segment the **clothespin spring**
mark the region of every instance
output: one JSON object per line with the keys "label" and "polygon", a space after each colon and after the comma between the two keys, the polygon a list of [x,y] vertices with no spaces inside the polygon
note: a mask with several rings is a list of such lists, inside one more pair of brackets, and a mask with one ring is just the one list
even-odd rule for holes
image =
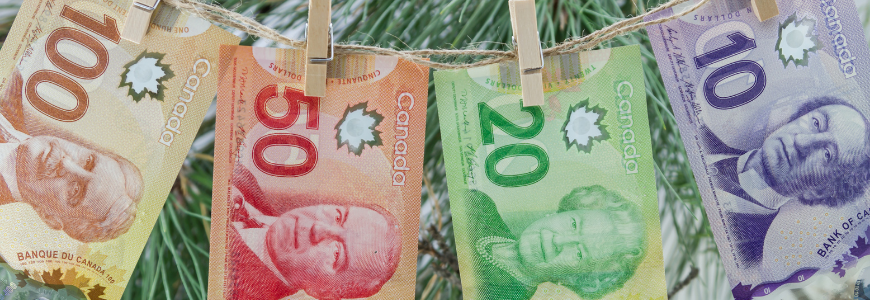
{"label": "clothespin spring", "polygon": [[[540,39],[538,43],[539,47],[539,51],[541,60],[541,65],[538,67],[532,68],[528,68],[521,70],[523,74],[531,74],[541,70],[543,70],[544,59],[543,50],[541,46],[540,45]],[[512,35],[512,45],[516,48],[517,46],[517,42],[516,37]],[[539,31],[538,34],[539,36]]]}
{"label": "clothespin spring", "polygon": [[162,0],[138,0],[131,3],[127,16],[124,27],[121,33],[121,37],[138,44],[142,42],[149,28],[151,16]]}
{"label": "clothespin spring", "polygon": [[161,0],[157,0],[154,6],[149,6],[145,4],[143,4],[137,1],[133,2],[133,5],[138,8],[139,8],[148,12],[153,12],[159,4],[160,4]]}
{"label": "clothespin spring", "polygon": [[[329,55],[327,58],[310,58],[310,63],[323,63],[332,62],[334,58],[334,45],[333,24],[330,22],[328,35],[329,37],[329,48],[330,46]],[[307,40],[308,30],[308,23],[306,22],[305,26],[305,30],[304,39]]]}

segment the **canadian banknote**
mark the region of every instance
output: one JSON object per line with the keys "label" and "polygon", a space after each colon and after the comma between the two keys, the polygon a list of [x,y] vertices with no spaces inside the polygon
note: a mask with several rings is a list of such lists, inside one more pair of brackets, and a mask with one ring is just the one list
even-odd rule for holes
{"label": "canadian banknote", "polygon": [[[735,298],[750,299],[766,296],[825,277],[835,279],[848,276],[870,251],[870,206],[867,191],[870,180],[870,104],[867,100],[870,84],[867,43],[853,1],[821,0],[778,1],[779,15],[762,23],[755,16],[749,1],[712,1],[698,10],[676,20],[647,28],[678,124]],[[659,13],[649,19],[668,17],[695,4],[687,3]]]}
{"label": "canadian banknote", "polygon": [[645,89],[639,47],[629,46],[546,58],[543,71],[546,104],[523,108],[519,75],[516,63],[486,66],[467,70],[436,71],[435,78],[442,136],[464,299],[666,299],[660,227],[646,105]]}
{"label": "canadian banknote", "polygon": [[238,44],[238,38],[204,20],[192,17],[164,4],[154,12],[149,33],[140,45],[127,41],[120,36],[131,1],[24,0],[0,55],[0,212],[0,257],[3,261],[0,280],[4,295],[20,295],[21,299],[120,299],[203,118],[217,90],[218,44]]}
{"label": "canadian banknote", "polygon": [[305,51],[224,45],[221,49],[220,82],[218,97],[212,225],[209,299],[412,299],[415,292],[417,248],[429,73],[427,68],[394,57],[353,55],[339,56],[328,65],[326,98],[306,97],[303,92],[306,58]]}

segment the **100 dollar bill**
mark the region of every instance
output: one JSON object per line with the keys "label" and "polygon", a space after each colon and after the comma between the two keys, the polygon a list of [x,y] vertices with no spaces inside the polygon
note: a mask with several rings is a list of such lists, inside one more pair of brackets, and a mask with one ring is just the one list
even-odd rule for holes
{"label": "100 dollar bill", "polygon": [[435,77],[450,198],[464,295],[466,299],[666,299],[659,217],[639,47],[631,46],[545,58],[544,74],[545,105],[523,108],[517,64],[493,65],[466,70],[436,72]]}
{"label": "100 dollar bill", "polygon": [[140,45],[121,39],[120,33],[130,1],[24,1],[0,54],[0,96],[0,231],[0,286],[8,299],[119,299],[128,281],[217,88],[218,44],[238,44],[238,38],[204,20],[191,17],[164,4],[155,12],[151,30]]}
{"label": "100 dollar bill", "polygon": [[[870,67],[866,59],[870,54],[853,1],[814,0],[778,1],[780,15],[762,23],[757,20],[748,1],[715,1],[688,15],[669,22],[647,28],[723,262],[736,299],[747,299],[773,295],[780,290],[800,286],[812,281],[827,284],[859,269],[856,265],[868,263],[866,257],[870,252],[870,203],[867,188],[870,183],[870,89]],[[695,4],[685,3],[651,18],[664,18]]]}

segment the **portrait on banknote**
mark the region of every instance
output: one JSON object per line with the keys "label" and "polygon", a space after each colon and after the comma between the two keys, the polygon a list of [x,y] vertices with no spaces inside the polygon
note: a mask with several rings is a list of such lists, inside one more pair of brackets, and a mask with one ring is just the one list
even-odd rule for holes
{"label": "portrait on banknote", "polygon": [[17,69],[12,72],[11,80],[2,93],[0,116],[0,159],[4,162],[0,168],[0,205],[14,203],[26,203],[34,210],[48,227],[55,230],[61,230],[74,239],[84,242],[101,242],[116,238],[129,230],[136,216],[136,208],[141,199],[144,186],[141,173],[138,167],[120,155],[101,148],[78,137],[73,133],[48,124],[42,124],[37,120],[25,120],[22,105],[22,76]]}
{"label": "portrait on banknote", "polygon": [[[269,167],[260,169],[252,158],[242,159],[234,165],[228,203],[231,227],[227,229],[229,258],[228,277],[233,279],[231,296],[242,298],[253,295],[263,295],[268,299],[278,299],[302,292],[316,299],[349,299],[369,297],[377,294],[397,270],[402,250],[401,234],[397,217],[384,207],[390,203],[400,202],[401,194],[363,183],[375,181],[370,176],[376,172],[383,181],[389,178],[390,170],[380,166],[392,166],[377,148],[358,149],[363,156],[357,157],[348,146],[342,146],[337,152],[319,148],[315,169],[301,177],[279,177],[266,173]],[[269,132],[267,126],[255,125],[245,139],[254,144]],[[272,149],[264,151],[265,156],[275,155],[277,161],[302,160],[302,154],[281,153]],[[338,121],[322,114],[318,122]],[[324,185],[334,187],[334,191],[323,191]],[[293,184],[273,184],[282,179]],[[357,171],[363,168],[371,168],[373,172]],[[359,121],[347,118],[348,122]]]}
{"label": "portrait on banknote", "polygon": [[620,288],[632,276],[647,252],[645,240],[645,230],[639,206],[613,191],[608,190],[599,185],[577,187],[559,201],[558,210],[535,220],[521,231],[514,233],[498,213],[495,202],[485,193],[475,190],[468,190],[465,200],[479,211],[471,220],[482,228],[474,232],[472,239],[475,250],[472,269],[479,282],[489,294],[500,299],[530,299],[542,282],[552,282],[567,288],[584,299],[597,299]]}
{"label": "portrait on banknote", "polygon": [[305,65],[304,51],[265,48],[228,46],[221,49],[227,58],[220,69],[224,73],[218,97],[218,113],[227,117],[217,121],[215,202],[212,244],[212,263],[219,265],[210,275],[213,299],[283,299],[287,297],[324,300],[343,299],[404,299],[413,295],[417,246],[416,232],[419,219],[419,192],[421,181],[422,147],[426,107],[423,103],[427,88],[428,70],[392,57],[370,56],[348,56],[330,67],[326,98],[305,96],[301,88]]}
{"label": "portrait on banknote", "polygon": [[725,209],[726,221],[736,235],[732,241],[736,246],[740,259],[746,267],[757,267],[762,261],[764,240],[768,229],[782,206],[789,201],[796,201],[810,209],[817,205],[838,207],[855,202],[863,195],[870,181],[870,124],[864,114],[847,101],[837,97],[823,96],[805,100],[781,127],[775,128],[755,149],[743,150],[731,147],[723,142],[703,124],[698,128],[705,153],[710,159],[708,170],[719,200]]}
{"label": "portrait on banknote", "polygon": [[436,85],[444,151],[464,298],[469,299],[622,299],[635,297],[657,299],[666,296],[657,201],[650,191],[655,189],[649,131],[646,119],[646,100],[640,64],[640,53],[638,47],[620,47],[545,58],[545,105],[523,106],[515,65],[509,63],[469,69],[436,72]]}
{"label": "portrait on banknote", "polygon": [[[127,11],[119,8],[132,3],[126,2],[59,1],[24,1],[0,54],[0,158],[0,221],[0,277],[4,285],[12,282],[18,287],[3,295],[24,299],[78,299],[85,294],[88,298],[121,299],[140,256],[217,89],[218,45],[238,43],[239,38],[220,28],[167,5],[155,8],[152,28],[141,43],[133,43],[120,37]],[[164,30],[160,28],[184,28],[184,32]]]}
{"label": "portrait on banknote", "polygon": [[[285,290],[285,296],[293,295],[300,289],[317,299],[338,299],[367,297],[375,294],[394,273],[398,265],[401,249],[397,218],[380,206],[363,202],[357,203],[352,199],[333,199],[318,196],[314,191],[298,193],[292,198],[275,191],[264,192],[251,173],[241,165],[234,171],[232,192],[234,243],[230,251],[234,253],[234,260],[239,261],[233,271],[241,280],[237,282],[236,289],[243,289],[255,281],[240,274],[266,277],[273,276],[277,279],[270,289]],[[269,201],[288,203],[277,210],[273,209]]]}
{"label": "portrait on banknote", "polygon": [[[867,260],[866,241],[870,236],[868,190],[870,183],[870,114],[867,65],[859,58],[869,53],[852,1],[779,1],[780,14],[772,20],[758,22],[748,2],[723,1],[708,4],[688,16],[648,28],[674,112],[734,295],[737,299],[774,298],[779,291],[816,282],[820,276],[838,280],[856,272],[855,266]],[[661,17],[686,8],[679,7],[653,18]]]}

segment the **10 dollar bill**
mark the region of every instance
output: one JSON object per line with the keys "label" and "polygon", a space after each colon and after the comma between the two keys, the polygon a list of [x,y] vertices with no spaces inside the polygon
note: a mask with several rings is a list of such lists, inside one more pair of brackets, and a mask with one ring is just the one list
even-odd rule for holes
{"label": "10 dollar bill", "polygon": [[[870,262],[870,203],[867,188],[870,184],[870,75],[866,58],[870,55],[854,2],[826,0],[778,1],[779,16],[759,23],[749,1],[725,0],[711,2],[688,15],[665,23],[647,27],[650,38],[722,260],[736,299],[779,299],[779,292],[808,284],[831,285],[852,275]],[[650,18],[665,18],[696,4],[691,1],[666,10]]]}

